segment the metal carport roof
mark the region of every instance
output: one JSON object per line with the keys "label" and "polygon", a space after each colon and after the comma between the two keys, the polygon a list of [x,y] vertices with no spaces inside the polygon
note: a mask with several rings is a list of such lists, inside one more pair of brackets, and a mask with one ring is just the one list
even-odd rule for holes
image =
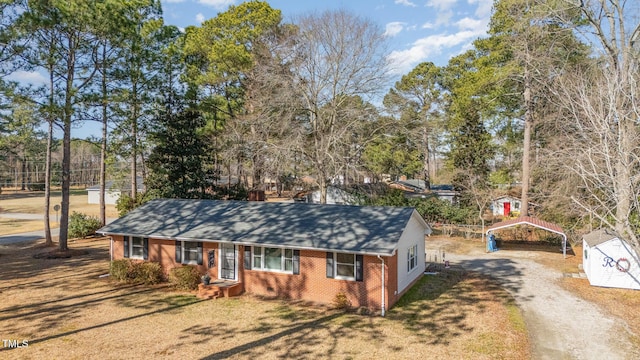
{"label": "metal carport roof", "polygon": [[515,226],[520,225],[528,225],[542,229],[561,235],[563,238],[563,257],[566,258],[566,248],[567,236],[559,225],[542,220],[533,217],[527,216],[522,216],[517,218],[511,219],[494,224],[489,227],[486,232],[487,235],[492,232],[496,230]]}

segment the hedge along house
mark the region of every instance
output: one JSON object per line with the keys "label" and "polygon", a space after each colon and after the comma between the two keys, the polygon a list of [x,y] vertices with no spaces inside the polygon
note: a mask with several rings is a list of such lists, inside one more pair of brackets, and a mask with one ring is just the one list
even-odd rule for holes
{"label": "hedge along house", "polygon": [[332,303],[338,294],[345,294],[352,306],[380,310],[382,314],[397,301],[404,292],[423,275],[425,268],[425,234],[430,234],[431,229],[415,209],[404,207],[371,207],[293,203],[249,202],[203,200],[173,200],[153,200],[97,231],[112,238],[111,259],[130,258],[158,262],[166,272],[177,266],[195,265],[201,273],[208,273],[212,279],[221,279],[237,283],[243,292],[272,297],[280,297],[322,303]]}
{"label": "hedge along house", "polygon": [[633,289],[640,289],[640,260],[636,252],[629,243],[624,240],[615,232],[608,229],[600,229],[587,234],[583,236],[583,268],[591,286],[597,286]]}

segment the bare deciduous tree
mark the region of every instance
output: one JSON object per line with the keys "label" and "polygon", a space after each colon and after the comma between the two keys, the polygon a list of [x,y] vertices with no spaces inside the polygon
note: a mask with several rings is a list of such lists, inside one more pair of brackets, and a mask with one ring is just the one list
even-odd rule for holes
{"label": "bare deciduous tree", "polygon": [[366,101],[387,83],[387,68],[385,38],[381,29],[371,22],[342,10],[310,15],[298,19],[299,39],[297,43],[297,60],[293,65],[292,73],[296,76],[294,83],[303,100],[306,141],[301,151],[313,166],[316,179],[321,191],[321,202],[326,203],[326,190],[328,182],[340,175],[345,164],[345,160],[340,151],[342,145],[353,132],[367,122],[368,112],[362,114],[354,112],[351,106],[343,106],[357,96]]}
{"label": "bare deciduous tree", "polygon": [[[575,203],[603,225],[613,228],[623,237],[630,240],[634,247],[640,251],[640,243],[636,234],[639,225],[632,220],[639,209],[640,179],[637,175],[640,164],[640,136],[638,125],[640,114],[640,100],[638,91],[640,54],[635,50],[631,41],[632,29],[638,29],[637,18],[631,19],[632,14],[637,14],[637,9],[629,8],[638,4],[615,0],[594,0],[582,2],[576,5],[587,25],[575,28],[597,53],[595,61],[578,72],[562,77],[556,87],[561,106],[569,115],[562,127],[567,138],[563,148],[565,165],[581,182],[580,192],[571,198]],[[630,27],[630,21],[637,21]]]}

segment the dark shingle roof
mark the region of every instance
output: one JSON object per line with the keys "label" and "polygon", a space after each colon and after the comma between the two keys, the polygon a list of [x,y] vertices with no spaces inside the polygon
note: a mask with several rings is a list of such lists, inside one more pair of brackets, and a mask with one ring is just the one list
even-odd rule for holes
{"label": "dark shingle roof", "polygon": [[612,230],[604,228],[606,229],[600,229],[596,230],[584,235],[583,236],[584,241],[591,247],[598,245],[613,239],[618,238],[622,239],[617,233]]}
{"label": "dark shingle roof", "polygon": [[352,252],[370,254],[391,255],[396,247],[401,236],[415,209],[407,207],[375,207],[264,202],[164,199],[149,202],[96,232],[109,235],[131,235],[165,239],[233,242],[251,245],[272,245],[299,248]]}

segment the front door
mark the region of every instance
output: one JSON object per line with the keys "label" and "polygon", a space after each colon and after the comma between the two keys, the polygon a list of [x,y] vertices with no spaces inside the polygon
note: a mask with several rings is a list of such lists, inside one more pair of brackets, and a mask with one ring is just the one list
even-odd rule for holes
{"label": "front door", "polygon": [[505,217],[509,217],[510,215],[511,209],[511,203],[509,202],[505,202],[503,203],[504,207],[504,215]]}
{"label": "front door", "polygon": [[233,280],[237,280],[236,251],[236,247],[232,244],[222,243],[220,249],[220,270],[219,274],[221,279]]}

